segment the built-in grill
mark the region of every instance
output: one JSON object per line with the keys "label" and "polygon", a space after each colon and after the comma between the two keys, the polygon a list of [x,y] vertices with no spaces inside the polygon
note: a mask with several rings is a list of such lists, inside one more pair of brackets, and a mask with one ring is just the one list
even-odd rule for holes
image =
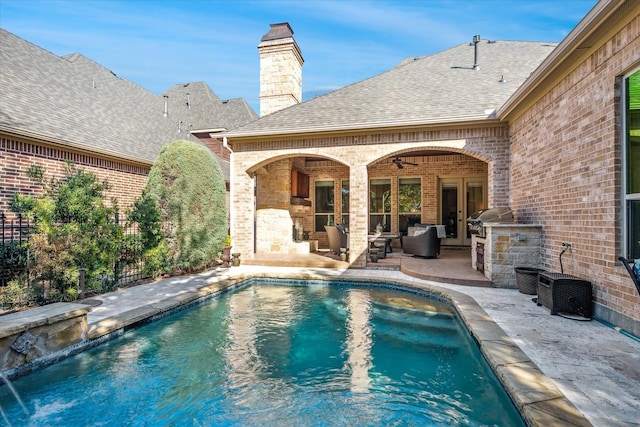
{"label": "built-in grill", "polygon": [[511,208],[507,207],[495,207],[497,208],[486,209],[478,211],[470,216],[467,220],[468,229],[471,234],[475,234],[481,237],[486,237],[485,232],[485,223],[513,223],[513,214]]}

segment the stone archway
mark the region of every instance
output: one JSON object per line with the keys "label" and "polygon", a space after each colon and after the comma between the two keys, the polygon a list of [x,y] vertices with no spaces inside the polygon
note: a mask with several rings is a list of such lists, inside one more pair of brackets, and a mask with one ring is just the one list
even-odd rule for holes
{"label": "stone archway", "polygon": [[[472,158],[485,164],[488,179],[489,203],[494,202],[497,195],[508,194],[508,164],[501,159],[508,159],[505,141],[491,145],[484,145],[482,139],[467,139],[411,140],[419,134],[393,134],[393,143],[373,141],[373,136],[342,138],[331,138],[293,139],[278,141],[266,141],[260,149],[247,149],[250,145],[239,144],[234,146],[231,171],[232,181],[231,197],[232,201],[231,228],[236,243],[244,253],[254,253],[256,207],[256,191],[268,192],[271,199],[263,208],[286,210],[289,214],[282,217],[283,224],[276,233],[291,240],[293,219],[290,211],[291,159],[298,157],[313,157],[327,161],[326,173],[337,179],[331,165],[338,165],[344,169],[342,175],[336,175],[341,179],[348,179],[350,188],[349,200],[350,260],[351,265],[360,267],[366,264],[369,228],[369,198],[368,189],[370,172],[375,165],[393,165],[392,160],[395,155],[407,155],[411,152],[429,150],[433,156],[447,152],[466,158]],[[259,188],[261,176],[274,182],[268,187]],[[336,216],[341,213],[336,207]],[[436,217],[429,221],[436,222]],[[305,231],[310,226],[305,224]],[[257,147],[253,141],[251,146]],[[268,231],[273,232],[272,226]]]}
{"label": "stone archway", "polygon": [[[245,173],[239,174],[243,181],[250,179],[251,185],[244,191],[237,191],[232,197],[236,214],[232,214],[232,233],[238,230],[247,230],[247,212],[250,206],[253,214],[250,220],[253,225],[251,232],[252,238],[250,244],[243,238],[245,247],[250,246],[250,253],[263,254],[287,254],[291,255],[308,253],[315,250],[319,243],[321,247],[327,247],[327,237],[323,227],[315,229],[316,218],[312,201],[314,194],[314,181],[330,178],[335,180],[336,186],[335,194],[339,194],[340,176],[348,179],[349,167],[328,156],[311,155],[307,153],[289,152],[263,159],[247,168]],[[245,216],[245,222],[233,221],[239,217]],[[243,202],[244,208],[238,208],[239,201]],[[249,202],[248,194],[253,195],[253,200]],[[293,228],[297,224],[299,228]]]}

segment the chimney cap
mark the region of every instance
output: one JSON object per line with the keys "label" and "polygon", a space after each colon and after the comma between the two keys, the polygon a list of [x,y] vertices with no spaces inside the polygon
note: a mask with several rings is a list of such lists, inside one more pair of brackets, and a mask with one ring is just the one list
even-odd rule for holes
{"label": "chimney cap", "polygon": [[289,38],[293,36],[293,31],[290,26],[287,22],[280,23],[270,24],[270,28],[269,32],[262,37],[261,41],[268,41]]}

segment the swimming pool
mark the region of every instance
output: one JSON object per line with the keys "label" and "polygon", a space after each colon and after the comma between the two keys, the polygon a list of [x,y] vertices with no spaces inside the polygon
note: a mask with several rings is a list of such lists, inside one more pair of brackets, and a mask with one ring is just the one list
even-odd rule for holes
{"label": "swimming pool", "polygon": [[7,387],[0,387],[0,405],[13,425],[278,425],[525,425],[452,308],[443,301],[386,287],[310,282],[292,286],[292,282],[255,282],[190,309],[125,333],[122,337],[13,382],[30,414],[27,418]]}

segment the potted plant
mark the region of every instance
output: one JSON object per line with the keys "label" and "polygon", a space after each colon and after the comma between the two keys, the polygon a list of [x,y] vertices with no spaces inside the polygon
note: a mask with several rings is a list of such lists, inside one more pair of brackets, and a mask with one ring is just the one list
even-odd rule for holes
{"label": "potted plant", "polygon": [[221,260],[223,261],[223,267],[229,267],[230,265],[229,263],[231,259],[232,237],[229,235],[227,235],[222,252]]}

